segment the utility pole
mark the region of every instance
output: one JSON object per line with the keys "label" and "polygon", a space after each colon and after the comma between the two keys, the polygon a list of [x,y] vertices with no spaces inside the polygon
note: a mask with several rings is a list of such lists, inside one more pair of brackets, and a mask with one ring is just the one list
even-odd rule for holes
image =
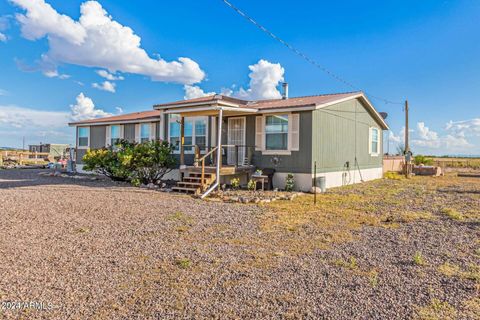
{"label": "utility pole", "polygon": [[25,136],[23,136],[22,143],[22,151],[25,151]]}
{"label": "utility pole", "polygon": [[409,109],[408,100],[406,100],[405,103],[405,154],[406,154],[410,151],[409,142]]}
{"label": "utility pole", "polygon": [[409,143],[409,109],[408,100],[406,100],[405,103],[405,154],[405,174],[406,178],[409,178],[410,173],[410,169],[411,155]]}

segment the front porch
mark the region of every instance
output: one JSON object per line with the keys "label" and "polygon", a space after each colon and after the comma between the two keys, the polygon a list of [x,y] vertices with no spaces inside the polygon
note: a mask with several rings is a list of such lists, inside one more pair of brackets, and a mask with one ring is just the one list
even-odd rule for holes
{"label": "front porch", "polygon": [[[255,172],[255,167],[252,163],[252,158],[255,151],[255,145],[247,145],[246,136],[246,119],[245,115],[255,113],[256,109],[216,105],[200,106],[191,105],[187,107],[176,107],[171,109],[165,108],[163,113],[174,118],[169,118],[169,137],[172,138],[171,132],[177,132],[176,149],[180,165],[179,170],[181,179],[173,189],[175,191],[198,194],[204,197],[224,183],[229,183],[228,177],[239,177],[248,179]],[[202,118],[208,118],[207,122],[202,122]]]}

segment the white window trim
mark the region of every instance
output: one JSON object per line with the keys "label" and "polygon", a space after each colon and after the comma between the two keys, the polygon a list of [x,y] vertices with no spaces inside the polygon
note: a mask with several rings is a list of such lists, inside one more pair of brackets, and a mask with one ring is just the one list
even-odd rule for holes
{"label": "white window trim", "polygon": [[[90,147],[91,137],[90,130],[90,126],[81,126],[77,127],[77,149],[89,149]],[[88,141],[87,146],[80,146],[79,143],[79,138],[80,138],[79,134],[80,128],[87,128],[88,130]]]}
{"label": "white window trim", "polygon": [[[378,157],[380,155],[381,145],[380,146],[381,140],[380,136],[381,132],[380,129],[376,127],[370,127],[369,130],[369,152],[370,156],[374,157]],[[377,138],[378,140],[377,145],[377,149],[376,151],[372,150],[373,136],[373,130],[377,130]]]}
{"label": "white window trim", "polygon": [[[206,140],[206,147],[208,147],[209,131],[209,125],[208,116],[196,116],[192,117],[185,117],[185,123],[187,119],[192,121],[193,122],[192,135],[192,143],[194,146],[196,141],[195,126],[195,121],[201,119],[206,119],[206,131],[205,136]],[[170,123],[173,122],[171,115],[168,116],[168,121],[166,121],[166,125],[168,126],[168,134],[167,141],[170,142],[171,133],[170,128]],[[194,149],[193,146],[191,150],[184,150],[184,154],[194,154]],[[173,154],[180,154],[180,150],[175,150],[174,149]],[[205,150],[200,150],[200,153],[204,153],[207,151]]]}
{"label": "white window trim", "polygon": [[[275,112],[277,113],[262,114],[262,131],[263,129],[262,136],[262,144],[261,149],[262,155],[291,155],[292,150],[291,146],[292,132],[291,128],[292,114],[291,112]],[[288,115],[288,134],[287,149],[285,150],[267,150],[266,147],[266,134],[267,136],[266,127],[266,117],[269,116],[274,116],[277,115]]]}

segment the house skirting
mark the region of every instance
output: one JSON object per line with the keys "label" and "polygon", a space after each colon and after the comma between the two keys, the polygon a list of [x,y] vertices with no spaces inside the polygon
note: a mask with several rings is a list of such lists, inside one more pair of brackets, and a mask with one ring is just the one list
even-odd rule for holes
{"label": "house skirting", "polygon": [[[358,170],[350,170],[350,174],[345,175],[345,171],[341,171],[322,173],[317,173],[317,177],[326,176],[326,189],[330,188],[353,184],[361,182],[361,177],[362,177],[364,181],[368,181],[383,178],[383,170],[382,166],[377,168],[361,169],[361,176]],[[305,173],[294,173],[295,189],[298,191],[308,192],[311,190],[313,183],[313,174]],[[285,188],[286,177],[288,173],[280,172],[275,172],[273,179],[273,184],[274,188],[283,189]],[[177,168],[165,175],[164,179],[180,180],[180,172]],[[222,176],[221,183],[229,184],[232,177]],[[92,173],[83,170],[83,165],[79,164],[77,166],[77,172],[82,173]],[[242,176],[240,184],[246,184],[246,177]]]}
{"label": "house skirting", "polygon": [[[317,173],[316,177],[326,177],[326,189],[330,188],[353,184],[361,182],[362,177],[364,181],[368,181],[383,178],[383,170],[382,166],[377,168],[361,169],[361,178],[360,176],[360,171],[351,169],[349,174],[344,171]],[[312,188],[314,175],[307,173],[294,173],[295,189],[299,191],[309,192]],[[286,177],[288,173],[276,172],[273,179],[273,184],[275,188],[284,189]]]}

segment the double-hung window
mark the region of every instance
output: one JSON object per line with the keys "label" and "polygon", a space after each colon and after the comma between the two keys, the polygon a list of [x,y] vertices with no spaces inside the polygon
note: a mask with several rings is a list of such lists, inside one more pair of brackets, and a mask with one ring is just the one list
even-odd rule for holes
{"label": "double-hung window", "polygon": [[79,127],[78,130],[78,147],[84,147],[82,148],[89,147],[89,127]]}
{"label": "double-hung window", "polygon": [[174,150],[177,151],[179,150],[180,142],[180,117],[175,115],[170,115],[169,118],[169,142],[174,146]]}
{"label": "double-hung window", "polygon": [[[184,120],[184,148],[185,152],[192,152],[194,144],[200,146],[200,150],[205,150],[207,141],[207,117],[186,117]],[[174,150],[177,151],[180,149],[181,127],[181,120],[180,116],[176,115],[170,115],[169,120],[169,142],[174,146]]]}
{"label": "double-hung window", "polygon": [[373,155],[378,155],[380,152],[380,133],[378,128],[370,128],[370,154]]}
{"label": "double-hung window", "polygon": [[145,123],[140,125],[140,142],[142,143],[147,142],[150,140],[151,132],[151,124],[149,123]]}
{"label": "double-hung window", "polygon": [[111,146],[114,146],[120,141],[121,137],[121,130],[120,125],[113,125],[111,126],[110,127],[110,138]]}
{"label": "double-hung window", "polygon": [[195,131],[195,144],[199,146],[200,150],[205,150],[206,146],[207,125],[207,118],[203,117],[199,118],[198,118],[194,121]]}
{"label": "double-hung window", "polygon": [[288,114],[283,114],[281,115],[270,115],[265,117],[265,150],[288,150],[288,123],[289,119]]}

